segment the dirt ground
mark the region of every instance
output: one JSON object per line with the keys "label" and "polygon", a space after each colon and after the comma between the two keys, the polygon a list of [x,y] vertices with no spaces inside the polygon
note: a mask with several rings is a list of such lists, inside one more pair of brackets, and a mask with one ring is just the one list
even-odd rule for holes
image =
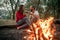
{"label": "dirt ground", "polygon": [[15,29],[3,28],[5,29],[0,29],[0,40],[23,40],[23,32],[25,36],[26,32],[23,31],[26,29],[23,29],[19,30]]}

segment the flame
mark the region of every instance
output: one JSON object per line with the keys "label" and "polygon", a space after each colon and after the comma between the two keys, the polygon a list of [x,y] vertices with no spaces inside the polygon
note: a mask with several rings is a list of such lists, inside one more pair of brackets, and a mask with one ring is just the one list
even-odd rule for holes
{"label": "flame", "polygon": [[27,40],[53,40],[55,30],[56,30],[55,26],[53,24],[54,17],[51,17],[45,20],[41,19],[36,22],[37,23],[32,23],[32,25],[30,27],[33,29],[31,30],[27,30],[28,33],[32,33],[28,36]]}

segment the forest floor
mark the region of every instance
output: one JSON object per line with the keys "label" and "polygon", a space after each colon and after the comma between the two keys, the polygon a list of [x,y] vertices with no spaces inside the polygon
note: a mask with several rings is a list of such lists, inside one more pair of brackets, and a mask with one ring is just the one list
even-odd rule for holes
{"label": "forest floor", "polygon": [[16,23],[16,21],[14,20],[10,20],[0,19],[0,26],[3,25],[15,25]]}

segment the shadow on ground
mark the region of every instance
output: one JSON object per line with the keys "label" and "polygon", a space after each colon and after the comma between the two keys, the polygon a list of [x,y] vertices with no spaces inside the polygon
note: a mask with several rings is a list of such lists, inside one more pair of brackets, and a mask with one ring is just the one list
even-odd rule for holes
{"label": "shadow on ground", "polygon": [[23,32],[24,34],[24,35],[28,33],[24,32],[25,29],[18,30],[15,28],[10,28],[6,27],[8,28],[0,28],[0,40],[23,40]]}

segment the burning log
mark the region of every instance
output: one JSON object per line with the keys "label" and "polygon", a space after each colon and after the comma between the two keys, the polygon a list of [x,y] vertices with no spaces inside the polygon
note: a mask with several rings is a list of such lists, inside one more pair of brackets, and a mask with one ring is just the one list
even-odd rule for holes
{"label": "burning log", "polygon": [[56,29],[55,26],[53,28],[52,26],[54,18],[52,17],[49,18],[45,20],[41,20],[43,19],[38,20],[36,23],[32,23],[31,28],[32,30],[26,32],[30,33],[28,32],[32,33],[31,32],[33,33],[29,35],[27,39],[30,40],[53,40],[54,36],[54,33]]}

